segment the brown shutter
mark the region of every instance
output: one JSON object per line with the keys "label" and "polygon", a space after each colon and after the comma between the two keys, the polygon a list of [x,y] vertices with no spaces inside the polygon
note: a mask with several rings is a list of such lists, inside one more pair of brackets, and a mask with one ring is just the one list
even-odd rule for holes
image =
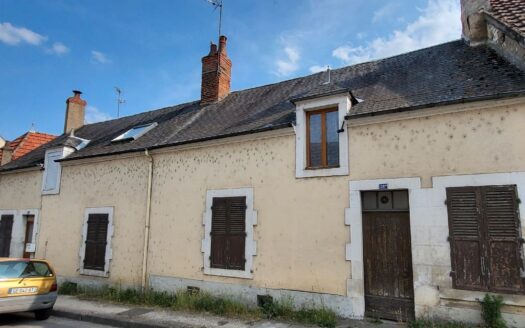
{"label": "brown shutter", "polygon": [[244,270],[245,266],[245,245],[246,233],[245,227],[246,197],[231,197],[227,198],[213,198],[212,217],[211,241],[210,264],[212,268],[219,268],[237,270]]}
{"label": "brown shutter", "polygon": [[244,197],[229,198],[229,213],[228,250],[228,268],[236,270],[244,270],[245,266],[245,246],[246,232],[245,225],[246,203],[246,198]]}
{"label": "brown shutter", "polygon": [[87,233],[84,262],[84,268],[94,270],[104,271],[105,263],[105,257],[107,241],[108,222],[109,224],[108,214],[89,214],[88,219]]}
{"label": "brown shutter", "polygon": [[491,291],[502,292],[515,292],[523,290],[523,280],[520,275],[520,270],[523,269],[521,249],[520,228],[517,197],[516,199],[516,186],[489,186],[481,188],[484,207],[483,215],[487,226],[486,233],[488,257],[488,261],[487,265],[489,282]]}
{"label": "brown shutter", "polygon": [[212,268],[227,268],[227,256],[226,252],[227,236],[227,225],[228,205],[227,198],[213,198],[212,215],[211,241],[210,264]]}
{"label": "brown shutter", "polygon": [[452,272],[453,284],[454,288],[474,290],[486,290],[486,286],[483,275],[482,266],[483,248],[482,233],[481,229],[482,225],[479,207],[480,207],[480,194],[478,189],[474,187],[462,187],[460,188],[447,188],[447,201],[451,248]]}
{"label": "brown shutter", "polygon": [[14,217],[13,215],[2,215],[0,223],[0,257],[9,257],[10,253],[10,249],[12,229]]}

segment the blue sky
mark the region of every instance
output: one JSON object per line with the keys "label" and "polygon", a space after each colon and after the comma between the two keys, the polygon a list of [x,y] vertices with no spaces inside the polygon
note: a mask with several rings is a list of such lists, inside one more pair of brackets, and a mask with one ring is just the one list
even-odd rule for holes
{"label": "blue sky", "polygon": [[[73,89],[81,90],[88,103],[86,119],[93,122],[117,117],[115,86],[121,87],[125,101],[120,115],[129,115],[200,98],[200,59],[208,52],[210,41],[216,41],[218,13],[204,0],[46,0],[0,0],[0,135],[10,140],[30,129],[33,124],[37,131],[60,134],[63,128],[65,101]],[[406,0],[390,1],[368,0],[224,0],[223,33],[228,36],[228,53],[233,62],[232,89],[238,90],[307,75],[330,66],[334,68],[393,55],[460,38],[460,17],[459,0]]]}

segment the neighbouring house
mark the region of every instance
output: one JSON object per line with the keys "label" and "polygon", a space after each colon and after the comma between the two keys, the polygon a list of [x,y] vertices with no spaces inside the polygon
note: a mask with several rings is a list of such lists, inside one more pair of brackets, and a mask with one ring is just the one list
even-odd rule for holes
{"label": "neighbouring house", "polygon": [[[0,250],[23,246],[23,238],[14,239],[3,223],[31,212],[36,217],[31,255],[52,260],[62,280],[99,286],[110,284],[170,291],[195,287],[220,295],[233,295],[255,305],[260,297],[291,298],[296,306],[326,305],[342,316],[399,319],[426,316],[478,322],[480,318],[479,300],[488,292],[504,296],[504,317],[511,326],[525,326],[525,288],[523,254],[525,179],[525,72],[521,69],[524,31],[499,13],[525,14],[525,7],[517,1],[481,1],[462,1],[463,39],[392,57],[244,90],[229,92],[233,65],[226,52],[227,40],[223,35],[202,60],[202,84],[200,100],[95,124],[82,125],[86,103],[77,90],[67,101],[64,134],[36,150],[0,168]],[[502,42],[489,38],[496,30]]]}
{"label": "neighbouring house", "polygon": [[0,137],[0,165],[6,164],[23,156],[35,149],[56,138],[56,136],[49,134],[37,132],[31,130],[27,132],[10,142]]}

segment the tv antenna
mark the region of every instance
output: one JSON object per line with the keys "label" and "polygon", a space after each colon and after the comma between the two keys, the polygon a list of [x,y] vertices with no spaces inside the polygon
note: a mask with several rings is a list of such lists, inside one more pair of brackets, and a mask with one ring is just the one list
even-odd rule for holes
{"label": "tv antenna", "polygon": [[120,105],[125,103],[126,102],[122,97],[122,92],[120,88],[118,87],[114,87],[117,94],[117,118],[121,117],[120,116]]}
{"label": "tv antenna", "polygon": [[206,1],[214,6],[214,10],[217,10],[215,9],[219,8],[219,16],[218,29],[218,34],[220,39],[221,33],[222,19],[223,1],[224,0],[206,0]]}

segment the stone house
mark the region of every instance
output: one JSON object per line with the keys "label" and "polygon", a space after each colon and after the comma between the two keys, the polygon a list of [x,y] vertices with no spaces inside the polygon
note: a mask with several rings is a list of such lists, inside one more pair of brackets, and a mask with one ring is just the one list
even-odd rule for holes
{"label": "stone house", "polygon": [[[30,213],[35,214],[35,242],[28,255],[52,260],[62,279],[90,285],[113,284],[170,291],[191,288],[237,297],[252,305],[267,294],[275,299],[291,297],[297,306],[325,305],[343,316],[400,319],[426,315],[479,322],[479,299],[487,292],[504,296],[504,317],[511,325],[524,326],[525,288],[523,261],[524,206],[518,199],[525,199],[525,144],[522,140],[525,121],[525,73],[520,67],[522,56],[505,42],[523,45],[524,32],[491,10],[498,5],[498,12],[525,10],[518,2],[493,0],[489,2],[463,1],[463,39],[389,58],[230,93],[232,62],[227,58],[227,38],[223,36],[202,60],[202,88],[200,100],[95,124],[83,125],[85,102],[78,91],[67,100],[65,133],[51,142],[0,168],[0,220]],[[488,37],[496,30],[506,35],[503,43]]]}

